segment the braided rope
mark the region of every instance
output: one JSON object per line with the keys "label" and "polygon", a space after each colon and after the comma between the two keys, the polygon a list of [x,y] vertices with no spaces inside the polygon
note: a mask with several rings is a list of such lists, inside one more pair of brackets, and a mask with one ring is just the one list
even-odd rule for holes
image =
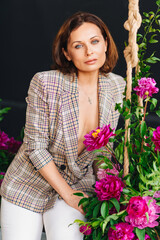
{"label": "braided rope", "polygon": [[[126,100],[130,100],[131,102],[132,81],[132,68],[137,67],[138,63],[138,53],[137,36],[137,32],[139,28],[141,25],[141,20],[142,22],[141,16],[139,12],[139,0],[129,0],[129,4],[128,6],[129,10],[128,19],[124,24],[124,28],[129,31],[128,46],[126,47],[124,51],[124,55],[127,65],[127,70],[126,74],[127,78]],[[128,152],[126,144],[130,139],[130,132],[128,128],[130,121],[128,118],[125,122],[125,138],[124,157],[124,176],[126,176],[129,172],[129,159]]]}

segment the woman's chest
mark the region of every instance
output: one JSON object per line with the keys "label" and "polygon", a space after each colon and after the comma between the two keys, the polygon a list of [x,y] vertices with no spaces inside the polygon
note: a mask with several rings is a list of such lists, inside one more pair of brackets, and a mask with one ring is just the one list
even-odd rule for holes
{"label": "woman's chest", "polygon": [[98,96],[96,95],[94,99],[93,98],[91,102],[87,99],[89,98],[80,98],[79,101],[79,122],[78,139],[78,152],[80,153],[84,148],[84,146],[83,141],[85,140],[84,136],[92,130],[98,127],[99,123],[99,115],[98,100]]}

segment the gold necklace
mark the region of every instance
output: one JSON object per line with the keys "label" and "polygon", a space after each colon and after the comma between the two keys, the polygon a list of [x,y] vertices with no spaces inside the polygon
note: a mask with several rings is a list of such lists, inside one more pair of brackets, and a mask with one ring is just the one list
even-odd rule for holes
{"label": "gold necklace", "polygon": [[[82,87],[80,87],[82,91],[83,91],[86,96],[88,101],[90,105],[93,103],[92,100],[87,94]],[[80,86],[80,84],[78,85]]]}

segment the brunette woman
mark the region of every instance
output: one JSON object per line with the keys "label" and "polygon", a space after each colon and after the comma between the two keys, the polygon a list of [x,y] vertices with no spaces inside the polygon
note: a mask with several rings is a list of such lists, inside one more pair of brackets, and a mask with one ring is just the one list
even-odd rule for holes
{"label": "brunette woman", "polygon": [[83,143],[85,135],[98,126],[102,126],[110,123],[112,128],[116,128],[119,116],[119,113],[115,109],[115,104],[122,102],[122,94],[124,90],[125,83],[122,77],[112,73],[112,71],[117,62],[118,56],[116,47],[107,27],[102,20],[93,14],[82,12],[78,12],[72,16],[63,24],[58,33],[53,44],[53,48],[54,70],[37,73],[31,81],[28,93],[25,132],[24,141],[19,151],[10,166],[6,174],[1,188],[2,196],[2,218],[1,223],[3,240],[40,240],[43,224],[47,235],[47,240],[82,240],[84,236],[80,233],[76,224],[69,226],[76,219],[85,219],[82,206],[77,206],[81,198],[73,194],[82,191],[87,198],[87,192],[92,192],[95,181],[95,177],[93,173],[93,164],[94,154],[87,151]]}

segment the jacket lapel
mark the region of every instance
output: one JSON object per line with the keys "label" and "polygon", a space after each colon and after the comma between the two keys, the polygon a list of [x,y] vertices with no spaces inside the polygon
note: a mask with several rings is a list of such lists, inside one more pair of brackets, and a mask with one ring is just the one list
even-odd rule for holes
{"label": "jacket lapel", "polygon": [[75,162],[77,158],[78,154],[78,141],[79,121],[79,100],[78,85],[77,78],[75,75],[74,82],[72,77],[67,76],[64,81],[65,81],[64,84],[62,100],[62,111],[63,125],[64,141],[65,149],[65,153],[70,171],[74,173],[74,175],[80,178],[82,174],[81,174],[79,166]]}

